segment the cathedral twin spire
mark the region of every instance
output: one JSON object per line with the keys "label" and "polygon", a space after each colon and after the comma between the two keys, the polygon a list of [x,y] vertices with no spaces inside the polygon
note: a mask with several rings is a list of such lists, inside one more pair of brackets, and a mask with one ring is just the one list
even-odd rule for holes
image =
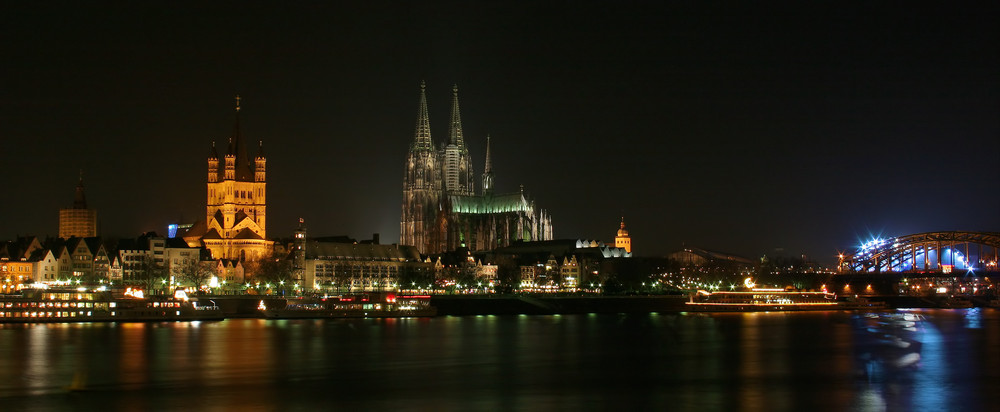
{"label": "cathedral twin spire", "polygon": [[[415,132],[406,161],[406,171],[404,176],[400,230],[400,244],[416,246],[421,253],[438,253],[464,246],[472,250],[489,250],[519,240],[548,240],[552,239],[551,218],[542,210],[535,211],[533,202],[527,202],[523,192],[497,196],[492,194],[494,190],[490,140],[487,135],[485,166],[481,181],[482,195],[477,197],[474,186],[477,180],[473,171],[471,158],[464,137],[457,86],[452,86],[452,104],[448,139],[437,147],[431,138],[425,84],[421,81],[419,106]],[[507,209],[500,204],[518,205]]]}
{"label": "cathedral twin spire", "polygon": [[453,85],[453,94],[451,118],[450,131],[450,144],[456,145],[458,147],[465,153],[467,153],[467,149],[464,141],[459,107],[458,94],[458,89],[457,85]]}
{"label": "cathedral twin spire", "polygon": [[412,149],[415,151],[429,151],[433,150],[433,144],[431,136],[426,98],[425,93],[425,83],[421,82],[420,100],[418,110],[418,116],[417,120],[414,140]]}
{"label": "cathedral twin spire", "polygon": [[475,181],[471,158],[464,140],[464,134],[461,119],[457,85],[453,85],[452,91],[453,93],[448,142],[439,149],[435,149],[430,130],[428,108],[426,98],[426,84],[422,81],[417,121],[414,138],[411,148],[411,154],[419,153],[436,152],[441,168],[442,185],[447,193],[461,195],[473,195],[475,190]]}

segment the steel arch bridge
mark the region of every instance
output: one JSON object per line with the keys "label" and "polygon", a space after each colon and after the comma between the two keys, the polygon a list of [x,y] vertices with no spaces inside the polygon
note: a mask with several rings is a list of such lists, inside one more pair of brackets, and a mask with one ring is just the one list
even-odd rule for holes
{"label": "steel arch bridge", "polygon": [[947,231],[943,232],[929,232],[882,239],[877,238],[861,245],[853,254],[840,254],[839,267],[841,273],[895,272],[904,273],[940,273],[945,274],[957,271],[978,273],[997,272],[998,250],[1000,246],[1000,232],[978,232]]}

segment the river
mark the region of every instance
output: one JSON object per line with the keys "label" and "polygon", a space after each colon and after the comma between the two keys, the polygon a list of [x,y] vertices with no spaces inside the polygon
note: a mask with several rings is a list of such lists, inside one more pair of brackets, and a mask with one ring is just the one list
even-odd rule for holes
{"label": "river", "polygon": [[836,311],[770,313],[481,316],[398,319],[288,320],[237,319],[213,322],[0,325],[0,403],[4,410],[292,410],[337,409],[356,410],[749,410],[996,410],[1000,405],[1000,310],[978,309],[897,311],[879,315]]}

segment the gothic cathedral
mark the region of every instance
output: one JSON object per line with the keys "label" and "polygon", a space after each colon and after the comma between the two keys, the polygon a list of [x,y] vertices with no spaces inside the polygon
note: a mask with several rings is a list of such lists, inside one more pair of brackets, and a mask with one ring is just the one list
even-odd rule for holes
{"label": "gothic cathedral", "polygon": [[493,176],[488,137],[485,164],[480,195],[476,195],[471,157],[465,144],[459,108],[457,86],[453,87],[449,142],[439,148],[435,148],[431,135],[424,84],[422,82],[415,135],[407,156],[404,180],[401,220],[401,244],[416,246],[422,254],[439,253],[465,247],[472,251],[488,250],[509,245],[516,241],[552,240],[551,218],[542,210],[536,210],[534,202],[526,197],[523,188],[517,193],[495,194],[493,190]]}

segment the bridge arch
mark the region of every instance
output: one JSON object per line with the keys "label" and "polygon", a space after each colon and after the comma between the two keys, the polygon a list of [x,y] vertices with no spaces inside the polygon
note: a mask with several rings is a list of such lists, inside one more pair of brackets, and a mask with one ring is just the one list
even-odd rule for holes
{"label": "bridge arch", "polygon": [[971,272],[997,272],[998,250],[1000,246],[1000,232],[981,232],[946,231],[921,233],[883,239],[877,238],[865,243],[852,253],[846,253],[839,256],[839,268],[841,273],[860,272],[947,273],[954,271]]}

